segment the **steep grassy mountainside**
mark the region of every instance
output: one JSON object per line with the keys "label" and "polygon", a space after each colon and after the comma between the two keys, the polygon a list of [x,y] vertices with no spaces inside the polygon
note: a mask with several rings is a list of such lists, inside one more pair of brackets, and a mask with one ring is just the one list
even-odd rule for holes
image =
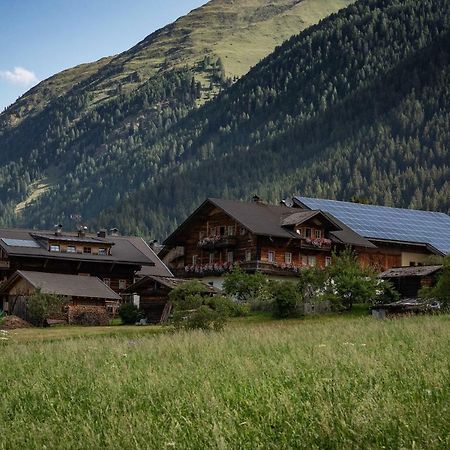
{"label": "steep grassy mountainside", "polygon": [[[335,11],[349,4],[350,0],[213,0],[174,23],[152,34],[134,47],[124,53],[70,69],[54,76],[36,86],[0,115],[0,153],[2,160],[0,171],[0,206],[4,212],[0,221],[4,224],[16,222],[32,202],[51,190],[65,190],[69,200],[77,203],[77,209],[70,211],[89,217],[106,205],[111,206],[120,192],[111,185],[108,196],[100,195],[103,206],[89,209],[85,193],[69,192],[66,187],[78,178],[82,185],[96,183],[102,185],[102,171],[109,172],[109,163],[95,164],[99,157],[111,151],[132,157],[136,147],[149,147],[149,141],[166,132],[192,109],[215,96],[219,90],[230,84],[289,37]],[[125,191],[138,187],[132,182]],[[106,157],[114,165],[114,154]],[[54,217],[42,217],[44,221],[53,221]],[[118,171],[129,169],[127,164]]]}

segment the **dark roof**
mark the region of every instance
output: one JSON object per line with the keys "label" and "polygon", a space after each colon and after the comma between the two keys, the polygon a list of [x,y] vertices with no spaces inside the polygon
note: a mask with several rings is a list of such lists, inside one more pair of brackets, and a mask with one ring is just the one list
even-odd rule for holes
{"label": "dark roof", "polygon": [[243,202],[231,200],[211,198],[206,200],[223,210],[251,232],[258,235],[288,238],[298,238],[297,234],[281,227],[281,218],[287,216],[295,212],[290,208],[283,205],[273,205],[257,202]]}
{"label": "dark roof", "polygon": [[301,211],[293,212],[291,208],[290,214],[286,216],[281,219],[281,226],[299,225],[305,222],[319,214],[320,214],[320,211]]}
{"label": "dark roof", "polygon": [[[190,280],[172,277],[158,276],[146,276],[127,288],[126,291],[131,293],[140,288],[145,288],[149,282],[157,282],[170,289],[174,289],[193,280]],[[198,280],[194,280],[198,283],[201,283],[204,287],[204,292],[214,294],[220,293],[220,290],[210,285],[205,283]]]}
{"label": "dark roof", "polygon": [[[45,247],[41,245],[43,236],[53,237],[57,237],[49,232],[37,232],[36,230],[14,229],[0,229],[0,245],[6,253],[12,256],[16,256],[57,259],[115,263],[148,266],[162,265],[157,256],[150,250],[145,242],[140,237],[116,236],[109,236],[104,239],[100,238],[93,234],[86,235],[86,238],[81,238],[80,243],[86,242],[85,239],[90,238],[95,239],[96,244],[103,243],[113,245],[111,251],[111,255],[78,254],[74,253],[51,252]],[[77,240],[77,233],[64,233],[62,236],[66,238],[72,238],[71,242]],[[26,242],[30,242],[30,246],[26,247]],[[37,234],[41,238],[35,238]],[[61,239],[58,235],[57,239]]]}
{"label": "dark roof", "polygon": [[212,205],[221,209],[254,234],[259,235],[293,239],[301,239],[293,230],[285,227],[289,225],[302,223],[320,213],[335,226],[337,231],[332,231],[331,234],[336,242],[345,244],[373,248],[377,247],[353,231],[340,221],[336,219],[330,214],[319,211],[307,211],[303,212],[283,205],[273,205],[257,202],[245,202],[230,200],[212,198],[206,200],[185,222],[166,239],[165,244],[169,244],[175,241],[180,232],[189,225],[190,220],[199,212],[208,205]]}
{"label": "dark roof", "polygon": [[41,272],[25,271],[19,270],[1,287],[1,292],[7,292],[10,286],[14,285],[15,281],[20,278],[24,279],[36,288],[40,289],[42,293],[73,297],[98,298],[108,300],[119,300],[122,298],[96,277],[74,275],[58,274]]}
{"label": "dark roof", "polygon": [[431,266],[417,266],[394,268],[390,269],[380,274],[378,278],[389,278],[412,277],[422,277],[430,275],[436,273],[442,269],[442,265],[433,265]]}
{"label": "dark roof", "polygon": [[433,253],[443,255],[450,253],[450,217],[446,214],[438,212],[396,208],[383,206],[362,204],[332,200],[301,197],[294,197],[294,201],[297,205],[306,209],[315,210],[319,209],[327,212],[339,219],[360,235],[375,241],[391,242],[426,246]]}
{"label": "dark roof", "polygon": [[83,243],[90,244],[88,243],[95,244],[100,244],[115,245],[112,241],[107,239],[91,236],[85,235],[87,236],[71,235],[63,234],[57,235],[54,233],[41,233],[29,233],[34,237],[40,239],[51,240],[55,240],[63,242],[74,242]]}

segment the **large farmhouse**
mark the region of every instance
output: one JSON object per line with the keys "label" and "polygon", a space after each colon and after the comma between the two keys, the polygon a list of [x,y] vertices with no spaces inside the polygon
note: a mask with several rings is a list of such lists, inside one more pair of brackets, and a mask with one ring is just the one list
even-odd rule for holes
{"label": "large farmhouse", "polygon": [[[57,279],[51,274],[77,275],[77,279],[71,278],[74,287],[73,298],[85,298],[89,282],[88,277],[94,277],[117,294],[123,294],[130,285],[135,282],[137,277],[150,275],[159,276],[172,276],[171,272],[161,261],[142,238],[118,235],[117,230],[112,230],[108,233],[104,230],[95,234],[87,233],[83,228],[76,232],[63,232],[62,227],[56,227],[54,231],[44,231],[13,229],[0,229],[0,307],[7,311],[10,294],[9,288],[13,289],[16,284],[11,282],[18,279],[18,274],[29,273],[42,273],[41,279]],[[98,304],[93,299],[92,304]]]}
{"label": "large farmhouse", "polygon": [[195,211],[166,239],[164,248],[160,255],[172,271],[182,277],[200,277],[216,285],[221,286],[221,275],[237,263],[245,270],[250,272],[259,271],[273,277],[294,275],[303,268],[315,266],[324,267],[331,263],[332,252],[341,250],[349,246],[355,251],[361,264],[374,266],[380,271],[394,267],[424,264],[431,255],[443,255],[450,252],[450,217],[444,214],[355,204],[343,202],[333,202],[299,197],[280,205],[268,205],[256,197],[251,203],[220,199],[208,199]]}

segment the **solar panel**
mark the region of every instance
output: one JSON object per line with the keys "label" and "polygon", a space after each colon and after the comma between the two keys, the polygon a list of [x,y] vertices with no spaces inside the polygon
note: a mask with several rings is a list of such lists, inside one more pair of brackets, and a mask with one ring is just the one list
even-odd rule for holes
{"label": "solar panel", "polygon": [[2,241],[7,245],[13,247],[34,248],[40,248],[39,244],[33,240],[16,239],[12,239],[2,238]]}
{"label": "solar panel", "polygon": [[356,232],[366,238],[429,244],[445,254],[450,253],[450,216],[443,213],[369,205],[331,200],[296,197],[297,200],[310,209],[328,212],[351,228]]}

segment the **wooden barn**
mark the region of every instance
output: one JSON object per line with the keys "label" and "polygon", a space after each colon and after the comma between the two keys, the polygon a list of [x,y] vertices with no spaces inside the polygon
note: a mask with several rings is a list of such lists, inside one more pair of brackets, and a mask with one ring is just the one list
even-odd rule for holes
{"label": "wooden barn", "polygon": [[419,290],[423,287],[431,287],[435,285],[437,276],[442,269],[442,265],[434,265],[430,266],[417,266],[394,268],[388,270],[380,274],[379,278],[390,281],[403,298],[417,298]]}
{"label": "wooden barn", "polygon": [[[169,293],[174,289],[190,281],[189,280],[171,277],[161,276],[146,276],[135,283],[127,289],[127,292],[133,296],[136,300],[135,302],[143,313],[148,322],[153,324],[164,323],[170,315],[172,307],[169,301]],[[219,294],[221,292],[209,284],[203,283],[204,289],[204,295],[210,296]]]}

